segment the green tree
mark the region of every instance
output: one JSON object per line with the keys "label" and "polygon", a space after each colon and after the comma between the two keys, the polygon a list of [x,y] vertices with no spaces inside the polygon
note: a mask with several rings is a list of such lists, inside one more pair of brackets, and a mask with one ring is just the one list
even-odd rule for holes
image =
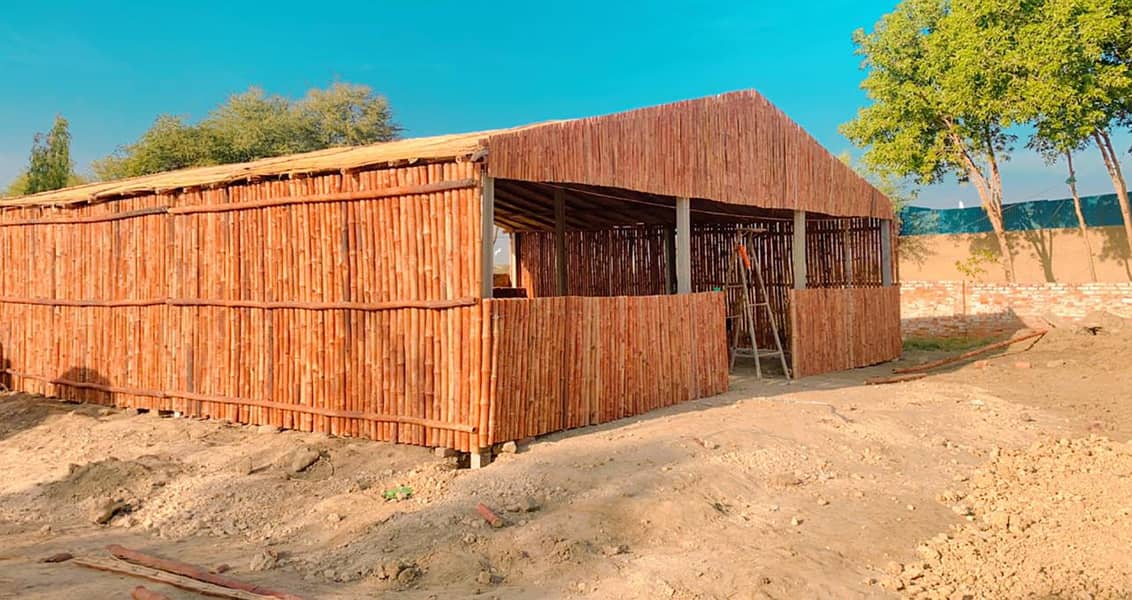
{"label": "green tree", "polygon": [[9,184],[0,197],[15,197],[25,195],[27,188],[27,173],[26,169],[18,174]]}
{"label": "green tree", "polygon": [[1069,172],[1067,184],[1073,197],[1080,233],[1090,258],[1090,273],[1096,279],[1091,246],[1077,188],[1073,154],[1095,144],[1100,152],[1116,191],[1129,244],[1132,250],[1132,214],[1120,162],[1111,142],[1111,128],[1127,110],[1128,99],[1132,93],[1132,74],[1128,62],[1132,41],[1127,32],[1132,26],[1132,0],[1044,0],[1035,11],[1037,17],[1019,25],[1017,61],[1026,65],[1028,74],[1022,80],[1024,101],[1035,110],[1034,133],[1029,144],[1050,162],[1064,158]]}
{"label": "green tree", "polygon": [[94,163],[94,169],[99,178],[106,180],[147,174],[187,167],[241,162],[338,146],[367,144],[395,139],[401,129],[394,123],[388,102],[366,86],[336,83],[325,89],[311,89],[303,99],[293,101],[278,95],[267,95],[257,87],[231,97],[196,124],[191,124],[181,117],[162,115],[137,141]]}
{"label": "green tree", "polygon": [[11,181],[6,189],[0,192],[0,196],[14,197],[86,183],[87,179],[75,173],[70,155],[70,143],[69,124],[63,117],[57,116],[52,128],[47,134],[37,133],[34,138],[28,165]]}
{"label": "green tree", "polygon": [[878,170],[859,160],[854,160],[850,153],[842,152],[837,157],[841,162],[852,169],[887,197],[892,204],[894,214],[899,218],[904,208],[910,205],[918,195],[918,189],[906,179],[896,178],[890,171]]}
{"label": "green tree", "polygon": [[[26,169],[18,174],[9,184],[7,188],[0,192],[0,197],[16,197],[28,194],[28,173]],[[90,178],[73,172],[69,176],[65,187],[75,186],[85,184],[90,182]]]}
{"label": "green tree", "polygon": [[1008,129],[1029,120],[1031,113],[1018,99],[1016,85],[1019,67],[1011,50],[1016,45],[1013,23],[1029,19],[1030,4],[1007,0],[906,0],[877,23],[872,32],[857,31],[854,37],[867,76],[861,85],[872,102],[841,128],[846,136],[865,149],[862,161],[872,170],[900,178],[909,178],[920,186],[939,182],[949,175],[974,184],[995,234],[1006,279],[1014,281],[1013,256],[1004,228],[1001,165],[1011,154],[1014,137]]}
{"label": "green tree", "polygon": [[73,173],[73,163],[70,156],[70,142],[69,123],[61,116],[56,116],[53,127],[46,135],[36,134],[30,155],[25,187],[23,193],[30,194],[59,189],[66,187]]}

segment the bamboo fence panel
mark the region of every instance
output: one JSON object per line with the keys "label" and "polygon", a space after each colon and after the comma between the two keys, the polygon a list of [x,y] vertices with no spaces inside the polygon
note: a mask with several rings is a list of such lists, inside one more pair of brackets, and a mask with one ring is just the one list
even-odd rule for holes
{"label": "bamboo fence panel", "polygon": [[188,415],[409,443],[471,449],[481,445],[481,355],[469,356],[467,341],[484,338],[477,259],[480,246],[478,164],[452,162],[286,179],[148,195],[60,209],[33,206],[0,212],[0,382],[14,389],[91,402],[179,412]]}
{"label": "bamboo fence panel", "polygon": [[[790,349],[791,325],[790,294],[794,287],[792,258],[793,225],[791,221],[766,219],[742,223],[702,223],[693,225],[691,254],[694,291],[726,290],[726,304],[731,315],[741,311],[741,290],[726,287],[735,277],[733,271],[737,228],[755,229],[757,233],[748,237],[751,257],[760,265],[772,310]],[[569,294],[595,297],[662,294],[668,286],[669,256],[665,251],[665,227],[643,226],[600,231],[567,231]],[[807,218],[807,281],[810,288],[875,288],[881,286],[881,229],[885,222],[875,218]],[[519,239],[521,280],[530,297],[556,296],[554,232],[527,231],[514,233]],[[758,320],[756,334],[760,348],[774,347],[773,334],[767,319]],[[746,331],[737,331],[740,345],[748,343]],[[876,326],[889,327],[892,320],[885,320]],[[880,311],[878,318],[888,318]]]}
{"label": "bamboo fence panel", "polygon": [[559,297],[526,299],[498,299],[484,302],[496,328],[493,341],[500,355],[512,359],[499,362],[492,381],[493,417],[489,426],[489,441],[495,443],[612,421],[682,402],[725,392],[729,383],[722,293],[702,293],[676,296]]}
{"label": "bamboo fence panel", "polygon": [[855,367],[873,365],[892,360],[899,357],[902,351],[899,286],[894,286],[873,288],[855,288],[848,290],[851,297],[850,306],[852,311],[850,324],[851,330],[849,337],[853,344],[852,353]]}
{"label": "bamboo fence panel", "polygon": [[818,288],[790,291],[792,321],[791,344],[793,368],[796,376],[801,377],[872,365],[895,359],[901,352],[899,288],[894,286],[865,288]]}
{"label": "bamboo fence panel", "polygon": [[798,209],[835,216],[893,218],[890,202],[849,167],[840,162],[803,129],[755,91],[742,91],[604,116],[548,124],[487,136],[490,176],[534,182],[564,182],[622,188],[668,196],[701,198],[773,209]]}

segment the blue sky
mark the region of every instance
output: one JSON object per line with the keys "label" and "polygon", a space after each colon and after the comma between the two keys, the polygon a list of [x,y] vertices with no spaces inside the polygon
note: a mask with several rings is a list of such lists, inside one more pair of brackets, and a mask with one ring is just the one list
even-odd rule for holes
{"label": "blue sky", "polygon": [[[89,169],[90,162],[137,138],[161,112],[200,117],[226,97],[255,85],[293,98],[336,79],[367,84],[387,96],[406,135],[424,135],[516,125],[534,121],[592,115],[746,88],[758,89],[836,153],[851,147],[836,131],[865,100],[858,88],[861,76],[850,38],[853,29],[871,26],[896,0],[825,0],[810,5],[772,2],[528,2],[373,2],[340,0],[323,5],[283,0],[270,3],[199,0],[192,2],[93,2],[70,1],[9,3],[0,16],[0,184],[9,181],[25,163],[33,134],[48,129],[55,113],[62,113],[72,124],[73,153],[81,172]],[[1047,167],[1036,157],[1024,153],[1005,168],[1008,201],[1065,196],[1063,169]],[[919,203],[934,206],[978,203],[973,188],[951,184],[925,189]],[[1085,154],[1079,167],[1083,193],[1110,193],[1110,185],[1098,158]]]}

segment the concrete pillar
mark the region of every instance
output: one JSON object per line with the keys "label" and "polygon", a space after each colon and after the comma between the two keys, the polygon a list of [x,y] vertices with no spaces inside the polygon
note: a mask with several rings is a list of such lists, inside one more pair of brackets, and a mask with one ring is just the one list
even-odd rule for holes
{"label": "concrete pillar", "polygon": [[891,220],[881,220],[881,267],[882,285],[888,287],[893,285],[893,276],[892,259],[893,255],[892,238],[892,226],[893,224]]}
{"label": "concrete pillar", "polygon": [[793,245],[793,251],[792,256],[794,279],[794,289],[806,289],[807,284],[806,247],[806,211],[796,210],[794,214]]}
{"label": "concrete pillar", "polygon": [[690,252],[691,238],[690,198],[676,198],[676,271],[677,293],[684,294],[692,292],[691,264]]}
{"label": "concrete pillar", "polygon": [[512,286],[517,288],[522,287],[521,276],[521,234],[517,232],[512,232],[510,236],[510,276]]}

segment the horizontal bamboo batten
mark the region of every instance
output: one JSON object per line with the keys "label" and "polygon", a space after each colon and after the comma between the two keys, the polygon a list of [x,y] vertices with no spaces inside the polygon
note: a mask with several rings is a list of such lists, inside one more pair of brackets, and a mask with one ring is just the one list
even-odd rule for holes
{"label": "horizontal bamboo batten", "polygon": [[9,387],[72,399],[298,429],[468,450],[480,446],[482,354],[469,351],[468,341],[484,337],[480,281],[478,165],[452,162],[149,195],[63,209],[41,207],[10,209],[0,215],[0,381]]}
{"label": "horizontal bamboo batten", "polygon": [[486,424],[489,442],[505,441],[607,422],[727,391],[728,383],[727,349],[722,293],[704,293],[672,296],[563,297],[528,299],[499,299],[485,302],[493,322],[494,354],[511,360],[498,360],[490,384],[491,413]]}
{"label": "horizontal bamboo batten", "polygon": [[790,291],[790,307],[792,315],[792,359],[794,372],[799,377],[872,365],[898,358],[902,350],[900,330],[900,303],[898,286],[866,288],[825,288]]}
{"label": "horizontal bamboo batten", "polygon": [[357,310],[374,311],[410,308],[429,308],[436,309],[477,305],[477,298],[464,298],[449,300],[394,301],[385,303],[325,302],[270,302],[243,300],[219,300],[182,298],[175,299],[76,300],[36,298],[17,298],[0,296],[0,303],[49,306],[94,307],[155,306],[163,305],[176,306],[201,306],[239,308],[323,310]]}

